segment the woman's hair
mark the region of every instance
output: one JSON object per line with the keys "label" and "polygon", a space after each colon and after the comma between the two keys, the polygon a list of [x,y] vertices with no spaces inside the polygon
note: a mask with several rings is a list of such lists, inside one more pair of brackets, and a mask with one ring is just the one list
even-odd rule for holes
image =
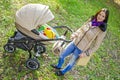
{"label": "woman's hair", "polygon": [[98,14],[102,11],[105,12],[105,20],[102,22],[107,23],[108,22],[109,12],[109,10],[105,8],[102,9],[95,14],[92,18],[91,20],[96,19]]}
{"label": "woman's hair", "polygon": [[104,32],[105,32],[107,28],[107,24],[109,15],[109,10],[105,8],[104,8],[99,11],[93,16],[92,15],[91,21],[97,18],[97,16],[101,11],[105,12],[105,19],[104,22],[103,20],[104,24],[102,24],[98,27]]}

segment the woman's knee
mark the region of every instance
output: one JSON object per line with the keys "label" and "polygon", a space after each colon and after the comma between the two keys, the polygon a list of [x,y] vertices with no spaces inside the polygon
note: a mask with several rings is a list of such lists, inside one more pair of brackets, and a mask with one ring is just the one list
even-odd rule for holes
{"label": "woman's knee", "polygon": [[62,55],[61,54],[59,58],[61,59],[64,59],[64,56]]}

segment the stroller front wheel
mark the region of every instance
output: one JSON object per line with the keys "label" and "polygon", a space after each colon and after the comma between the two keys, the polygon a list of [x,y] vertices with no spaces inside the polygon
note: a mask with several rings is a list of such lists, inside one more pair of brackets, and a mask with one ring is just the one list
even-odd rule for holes
{"label": "stroller front wheel", "polygon": [[31,70],[35,70],[39,68],[40,66],[40,65],[37,59],[28,59],[26,62],[26,67]]}
{"label": "stroller front wheel", "polygon": [[13,53],[16,49],[14,45],[12,44],[6,44],[4,47],[4,49],[6,52]]}

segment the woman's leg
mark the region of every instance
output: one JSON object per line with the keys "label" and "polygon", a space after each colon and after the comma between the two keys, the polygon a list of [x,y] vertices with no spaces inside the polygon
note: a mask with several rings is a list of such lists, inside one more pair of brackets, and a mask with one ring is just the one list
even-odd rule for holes
{"label": "woman's leg", "polygon": [[73,54],[71,59],[70,60],[68,65],[62,70],[61,69],[62,74],[64,74],[70,70],[71,70],[74,65],[75,65],[76,61],[79,57],[79,55],[82,51],[78,49],[75,49],[74,53]]}
{"label": "woman's leg", "polygon": [[57,68],[61,68],[63,63],[64,63],[64,59],[74,51],[75,47],[74,48],[74,44],[75,43],[71,42],[62,53],[61,53],[58,61]]}

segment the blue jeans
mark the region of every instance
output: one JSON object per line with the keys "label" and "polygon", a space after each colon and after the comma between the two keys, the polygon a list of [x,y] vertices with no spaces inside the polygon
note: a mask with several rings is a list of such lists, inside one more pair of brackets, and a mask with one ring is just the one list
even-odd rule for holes
{"label": "blue jeans", "polygon": [[76,61],[79,57],[79,54],[82,52],[79,48],[78,49],[72,41],[60,55],[57,66],[59,68],[61,68],[64,62],[64,60],[68,55],[72,54],[72,57],[69,62],[65,68],[60,71],[64,74],[70,70],[71,70],[74,65],[76,62]]}

